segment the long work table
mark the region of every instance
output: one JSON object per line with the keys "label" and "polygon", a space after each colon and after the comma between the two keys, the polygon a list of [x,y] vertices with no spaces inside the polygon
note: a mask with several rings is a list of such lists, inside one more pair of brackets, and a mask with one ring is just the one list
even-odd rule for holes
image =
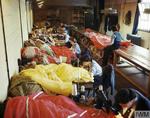
{"label": "long work table", "polygon": [[[117,72],[133,85],[137,88],[148,97],[150,97],[150,51],[142,47],[132,44],[128,47],[121,47],[121,48],[114,51],[114,65],[116,72]],[[117,64],[118,58],[119,57],[120,57],[124,59],[126,63],[121,64]]]}

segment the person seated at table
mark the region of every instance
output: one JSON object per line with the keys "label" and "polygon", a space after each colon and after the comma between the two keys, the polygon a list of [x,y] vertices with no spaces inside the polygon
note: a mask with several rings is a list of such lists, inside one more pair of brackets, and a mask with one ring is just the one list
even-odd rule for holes
{"label": "person seated at table", "polygon": [[92,59],[91,55],[88,49],[85,49],[84,53],[82,52],[79,59],[80,59],[79,63],[80,67],[82,67],[89,71],[90,72],[91,72],[94,78],[94,82],[93,86],[95,90],[100,86],[98,85],[103,85],[104,91],[108,93],[109,91],[106,90],[110,87],[111,88],[110,91],[112,96],[114,94],[115,86],[115,75],[113,66],[110,64],[102,68],[94,59]]}
{"label": "person seated at table", "polygon": [[79,66],[85,68],[87,70],[92,73],[92,74],[94,78],[94,86],[100,86],[98,85],[102,84],[102,78],[101,80],[102,74],[102,68],[94,59],[93,60],[91,56],[87,55],[82,56],[81,54],[79,65],[81,65]]}
{"label": "person seated at table", "polygon": [[115,49],[118,49],[120,47],[120,43],[122,39],[122,38],[119,31],[118,32],[118,28],[116,26],[112,26],[112,28],[111,28],[113,32],[112,41],[111,40],[111,45],[106,47],[105,49],[104,47],[104,54],[102,64],[102,66],[106,66],[108,63],[109,58]]}
{"label": "person seated at table", "polygon": [[76,39],[73,37],[72,37],[70,41],[70,42],[72,46],[73,47],[71,47],[73,51],[74,51],[77,56],[79,56],[81,54],[81,50],[79,44],[78,44]]}
{"label": "person seated at table", "polygon": [[67,29],[66,28],[64,23],[62,21],[59,25],[58,29],[57,30],[57,31],[65,36],[65,43],[67,43],[69,41],[70,37],[70,36]]}
{"label": "person seated at table", "polygon": [[111,88],[110,91],[112,96],[114,94],[115,84],[115,76],[113,66],[110,64],[102,68],[93,58],[92,60],[92,57],[87,54],[88,55],[81,55],[79,64],[81,68],[82,67],[85,68],[87,70],[92,73],[93,77],[94,77],[94,81],[93,86],[95,90],[100,86],[98,85],[103,85],[104,91],[105,91],[109,92],[106,90],[110,87]]}
{"label": "person seated at table", "polygon": [[[144,96],[138,91],[134,89],[130,88],[121,88],[123,89],[119,90],[115,97],[115,105],[116,107],[123,117],[123,118],[128,117],[129,118],[133,115],[134,111],[141,110],[150,110],[150,100]],[[127,117],[126,116],[127,115],[128,115]]]}
{"label": "person seated at table", "polygon": [[80,56],[81,52],[81,50],[79,44],[78,44],[76,39],[73,37],[71,37],[69,41],[66,43],[66,47],[70,48],[76,55],[78,58]]}
{"label": "person seated at table", "polygon": [[69,41],[70,37],[67,33],[64,33],[65,37],[65,43],[67,43]]}

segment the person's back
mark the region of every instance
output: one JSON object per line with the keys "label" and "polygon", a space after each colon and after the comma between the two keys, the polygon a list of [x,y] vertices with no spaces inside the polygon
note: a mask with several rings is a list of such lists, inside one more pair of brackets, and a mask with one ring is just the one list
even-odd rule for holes
{"label": "person's back", "polygon": [[123,39],[119,31],[118,32],[116,26],[112,26],[113,35],[112,36],[112,41],[113,39],[112,44],[114,47],[116,49],[120,47],[120,43],[122,39],[123,41]]}
{"label": "person's back", "polygon": [[115,31],[117,32],[114,32],[115,37],[116,35],[116,40],[119,41],[124,40],[120,33],[121,32]]}
{"label": "person's back", "polygon": [[98,76],[96,75],[101,76],[102,76],[102,67],[94,60],[92,60],[92,72],[94,76]]}
{"label": "person's back", "polygon": [[75,43],[75,50],[76,54],[79,54],[77,55],[81,54],[81,50],[79,44],[77,43]]}
{"label": "person's back", "polygon": [[121,37],[120,33],[118,31],[116,26],[112,26],[112,29],[113,33],[112,38],[111,45],[105,48],[104,50],[104,54],[103,59],[102,66],[106,66],[108,63],[110,55],[113,53],[113,50],[118,49],[120,47]]}

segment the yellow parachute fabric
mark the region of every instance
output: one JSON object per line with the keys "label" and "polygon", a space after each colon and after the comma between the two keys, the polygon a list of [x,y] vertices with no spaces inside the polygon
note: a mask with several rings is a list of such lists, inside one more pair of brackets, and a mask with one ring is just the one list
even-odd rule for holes
{"label": "yellow parachute fabric", "polygon": [[[60,79],[61,80],[65,82],[70,82],[68,81],[73,82],[71,81],[78,82],[93,82],[93,79],[87,70],[84,69],[79,67],[73,67],[72,65],[64,63],[62,63],[58,65],[57,64],[53,64],[45,65],[46,66],[42,65],[38,65],[34,68],[38,69],[42,69],[43,72],[43,70],[49,75],[49,79],[53,79],[51,80],[55,79],[51,77],[54,76],[58,77],[57,78],[56,81],[59,77]],[[51,74],[52,72],[53,74],[53,75]],[[54,74],[55,72],[55,76]]]}
{"label": "yellow parachute fabric", "polygon": [[82,82],[89,82],[93,81],[93,79],[90,75],[88,71],[82,68],[76,67],[72,67],[74,66],[65,63],[61,63],[63,64],[58,65],[58,67],[56,71],[56,75],[57,74],[59,78],[61,78],[62,81],[67,81]]}
{"label": "yellow parachute fabric", "polygon": [[26,77],[28,77],[32,80],[40,84],[44,89],[46,91],[50,93],[51,92],[59,94],[65,95],[67,96],[71,94],[72,90],[72,83],[70,82],[63,82],[52,80],[49,79],[47,74],[43,71],[42,71],[39,69],[26,69],[28,70],[24,70],[19,74]]}
{"label": "yellow parachute fabric", "polygon": [[36,69],[27,69],[20,72],[20,75],[28,77],[32,80],[33,80],[40,84],[44,89],[45,90],[49,92],[53,92],[58,94],[62,94],[68,96],[72,91],[72,82],[93,82],[93,78],[90,75],[88,71],[82,68],[76,67],[71,66],[73,65],[63,63],[58,65],[56,64],[42,65],[38,65],[34,68]]}

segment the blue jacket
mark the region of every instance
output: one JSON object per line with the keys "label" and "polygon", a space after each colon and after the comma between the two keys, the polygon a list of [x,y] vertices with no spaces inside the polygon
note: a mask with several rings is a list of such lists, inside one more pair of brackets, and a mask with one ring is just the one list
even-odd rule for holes
{"label": "blue jacket", "polygon": [[120,43],[122,39],[123,40],[122,36],[121,36],[120,32],[116,31],[115,31],[113,35],[114,43],[113,44],[116,49],[120,47]]}

